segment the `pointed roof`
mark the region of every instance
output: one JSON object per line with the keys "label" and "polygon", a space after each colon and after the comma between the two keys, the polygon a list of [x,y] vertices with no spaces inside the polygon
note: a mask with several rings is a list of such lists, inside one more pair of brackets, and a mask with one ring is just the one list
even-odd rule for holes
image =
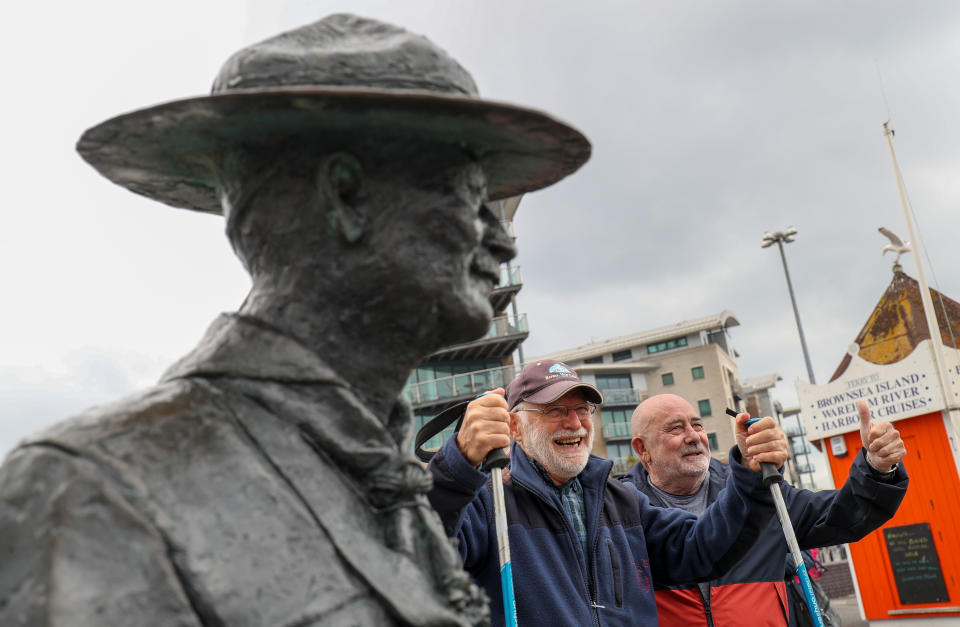
{"label": "pointed roof", "polygon": [[[859,347],[858,356],[869,362],[877,364],[888,364],[897,362],[909,355],[920,342],[930,338],[928,331],[918,282],[904,273],[899,265],[895,265],[893,279],[854,341]],[[930,292],[943,344],[951,347],[960,348],[960,304],[931,288]],[[829,381],[834,381],[842,375],[852,359],[847,353]]]}

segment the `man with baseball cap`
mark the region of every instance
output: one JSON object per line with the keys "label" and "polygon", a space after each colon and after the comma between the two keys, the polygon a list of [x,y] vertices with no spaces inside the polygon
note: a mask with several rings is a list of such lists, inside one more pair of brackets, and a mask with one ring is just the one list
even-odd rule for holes
{"label": "man with baseball cap", "polygon": [[509,478],[504,487],[518,620],[521,624],[589,625],[636,625],[657,623],[653,583],[707,580],[727,570],[747,551],[773,512],[772,502],[759,477],[760,461],[782,465],[786,459],[786,442],[772,419],[766,418],[746,428],[747,414],[737,416],[737,446],[731,450],[731,478],[721,498],[700,518],[682,511],[651,507],[646,496],[631,485],[609,478],[612,462],[592,455],[593,416],[603,397],[597,388],[580,380],[573,368],[554,360],[540,360],[527,364],[505,391],[501,387],[467,404],[460,430],[444,444],[428,465],[435,482],[429,496],[449,535],[456,539],[465,568],[491,596],[494,624],[503,624],[503,608],[490,477],[477,468],[492,450],[510,446]]}
{"label": "man with baseball cap", "polygon": [[77,147],[82,156],[105,177],[130,190],[169,205],[224,217],[227,236],[253,280],[240,310],[215,320],[198,347],[167,371],[158,385],[35,434],[11,453],[0,470],[0,625],[114,625],[215,626],[398,625],[467,626],[488,624],[489,608],[481,589],[472,584],[426,497],[432,479],[412,455],[412,411],[400,395],[413,366],[437,348],[481,337],[491,324],[490,292],[499,279],[499,264],[515,255],[513,243],[485,203],[545,187],[577,169],[589,157],[590,145],[580,132],[538,111],[480,99],[470,74],[433,42],[395,26],[350,15],[335,15],[247,47],[225,62],[209,96],[179,99],[121,115],[85,131]]}

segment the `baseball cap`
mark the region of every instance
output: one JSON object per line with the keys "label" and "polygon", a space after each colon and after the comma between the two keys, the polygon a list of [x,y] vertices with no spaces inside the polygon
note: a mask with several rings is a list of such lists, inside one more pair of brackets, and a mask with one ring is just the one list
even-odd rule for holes
{"label": "baseball cap", "polygon": [[508,385],[506,391],[506,400],[511,411],[522,401],[540,404],[546,404],[555,401],[571,390],[578,388],[582,389],[586,400],[598,405],[603,403],[603,397],[599,390],[592,385],[582,382],[574,370],[562,362],[544,359],[527,364],[517,376]]}

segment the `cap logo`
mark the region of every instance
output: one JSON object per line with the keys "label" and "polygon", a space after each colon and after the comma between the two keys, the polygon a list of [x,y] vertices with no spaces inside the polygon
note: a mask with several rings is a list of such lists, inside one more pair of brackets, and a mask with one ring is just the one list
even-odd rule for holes
{"label": "cap logo", "polygon": [[557,363],[550,367],[548,371],[552,373],[556,373],[571,374],[570,370],[561,364]]}

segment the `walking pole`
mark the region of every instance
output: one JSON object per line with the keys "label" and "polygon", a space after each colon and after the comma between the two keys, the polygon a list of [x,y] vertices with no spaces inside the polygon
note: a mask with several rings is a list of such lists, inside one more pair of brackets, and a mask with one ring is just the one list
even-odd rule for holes
{"label": "walking pole", "polygon": [[511,560],[510,553],[502,473],[502,469],[509,463],[509,458],[503,449],[493,449],[483,463],[484,469],[490,469],[493,489],[493,497],[500,569],[501,583],[505,616],[505,626],[510,627],[517,627],[517,622]]}
{"label": "walking pole", "polygon": [[[506,627],[517,627],[515,600],[504,495],[502,469],[508,465],[509,458],[504,449],[493,449],[484,460],[481,466],[483,470],[490,469],[493,488],[494,507],[502,590]],[[420,428],[416,436],[415,443],[415,452],[418,458],[428,463],[434,453],[423,449],[423,445],[430,439],[456,420],[462,420],[467,401],[446,409]],[[457,430],[461,427],[458,421]]]}
{"label": "walking pole", "polygon": [[[795,569],[803,590],[807,605],[815,627],[825,627],[820,609],[813,591],[812,583],[806,568],[783,498],[780,486],[782,477],[773,464],[768,462],[761,463],[763,485],[769,486],[786,541],[794,561]],[[728,408],[725,413],[735,418],[739,415],[734,411]],[[744,424],[748,426],[759,420],[759,418],[751,418]]]}

